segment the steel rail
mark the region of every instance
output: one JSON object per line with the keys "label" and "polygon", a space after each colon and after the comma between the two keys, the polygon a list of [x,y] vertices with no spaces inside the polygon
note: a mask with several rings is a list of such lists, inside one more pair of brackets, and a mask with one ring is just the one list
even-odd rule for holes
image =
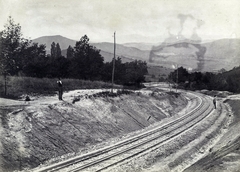
{"label": "steel rail", "polygon": [[[178,130],[176,133],[169,137],[143,149],[141,151],[137,151],[137,152],[126,157],[102,168],[97,170],[97,171],[101,171],[115,165],[120,163],[126,160],[134,157],[142,153],[147,151],[147,150],[159,147],[159,145],[173,138],[187,130],[198,123],[200,121],[207,117],[210,113],[211,112],[209,106],[207,106],[207,108],[200,113],[202,113],[207,112],[205,111],[210,110],[203,116],[199,116],[197,120],[193,121],[192,119],[196,117],[194,116],[192,116],[192,118],[187,119],[187,121],[179,126],[178,124],[176,127],[171,129],[171,130],[160,133],[160,134],[149,139],[128,147],[124,149],[114,153],[106,156],[102,158],[86,164],[82,166],[76,168],[72,170],[69,171],[73,172],[77,172],[95,165],[105,161],[112,158],[120,155],[135,149],[147,144],[160,138],[165,135],[170,133],[176,130],[176,129],[177,128]],[[186,128],[184,128],[180,130],[179,129],[180,127],[184,127]],[[185,126],[188,125],[187,129],[186,127]],[[188,123],[189,121],[190,123],[190,124]]]}
{"label": "steel rail", "polygon": [[[130,144],[141,139],[145,137],[156,133],[160,131],[168,128],[168,127],[178,123],[182,121],[190,116],[203,107],[204,104],[202,98],[199,97],[201,96],[197,96],[195,95],[198,99],[200,102],[198,106],[188,113],[186,115],[182,116],[179,118],[164,125],[152,130],[148,131],[144,133],[131,138],[117,143],[108,147],[103,148],[99,150],[93,152],[77,157],[72,158],[66,161],[57,163],[41,169],[36,171],[43,171],[41,172],[50,171],[57,171],[59,170],[80,162],[93,158],[116,149],[128,144]],[[94,165],[98,162],[96,160],[95,163],[89,163],[89,166]],[[87,168],[87,165],[85,165],[85,168]],[[79,167],[78,169],[75,170],[79,170]],[[191,120],[193,118],[192,116]]]}

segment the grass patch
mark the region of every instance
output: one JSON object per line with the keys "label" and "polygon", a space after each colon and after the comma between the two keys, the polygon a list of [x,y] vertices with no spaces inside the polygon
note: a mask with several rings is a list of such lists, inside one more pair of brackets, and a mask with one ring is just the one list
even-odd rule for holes
{"label": "grass patch", "polygon": [[[7,79],[7,94],[5,97],[5,84],[4,77],[0,75],[0,97],[4,97],[16,99],[23,95],[50,95],[55,94],[57,90],[58,92],[57,78],[42,78],[24,77],[8,76]],[[62,79],[64,91],[68,91],[78,89],[93,89],[110,88],[112,87],[111,83],[108,83],[100,81],[90,81],[86,80],[70,79]],[[122,88],[122,86],[116,85],[114,85],[114,88]]]}

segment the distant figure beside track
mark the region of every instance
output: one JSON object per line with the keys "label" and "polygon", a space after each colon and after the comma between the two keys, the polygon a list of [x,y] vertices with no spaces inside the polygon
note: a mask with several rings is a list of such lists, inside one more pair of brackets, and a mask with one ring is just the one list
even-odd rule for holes
{"label": "distant figure beside track", "polygon": [[213,100],[214,107],[216,110],[216,100],[217,102],[216,98],[217,99],[215,94]]}
{"label": "distant figure beside track", "polygon": [[63,86],[61,79],[59,78],[58,82],[57,80],[59,94],[59,100],[62,100],[63,91],[62,84]]}

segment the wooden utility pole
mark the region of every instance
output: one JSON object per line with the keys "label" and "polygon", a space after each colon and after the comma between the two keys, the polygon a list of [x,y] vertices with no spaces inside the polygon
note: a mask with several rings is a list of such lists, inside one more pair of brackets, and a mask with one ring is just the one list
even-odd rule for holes
{"label": "wooden utility pole", "polygon": [[177,70],[176,83],[176,91],[177,93],[178,83],[178,64],[177,66]]}
{"label": "wooden utility pole", "polygon": [[7,94],[7,73],[5,71],[4,75],[5,85],[5,97]]}
{"label": "wooden utility pole", "polygon": [[116,48],[116,44],[115,31],[114,34],[114,51],[113,64],[112,77],[112,86],[111,93],[113,93],[114,77],[115,67],[115,54]]}

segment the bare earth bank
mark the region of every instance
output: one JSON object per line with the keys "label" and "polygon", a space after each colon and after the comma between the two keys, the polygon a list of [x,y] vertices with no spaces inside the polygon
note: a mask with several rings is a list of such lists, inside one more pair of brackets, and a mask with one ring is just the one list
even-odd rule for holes
{"label": "bare earth bank", "polygon": [[44,163],[56,161],[68,156],[73,156],[77,152],[83,152],[94,147],[94,145],[106,142],[110,142],[111,138],[122,137],[128,133],[142,129],[156,122],[173,115],[182,110],[187,105],[187,101],[184,96],[180,95],[169,94],[165,92],[157,92],[147,91],[127,93],[114,96],[107,96],[104,94],[97,94],[98,90],[89,91],[79,90],[66,93],[63,97],[65,101],[58,101],[56,96],[35,97],[29,102],[0,99],[1,103],[0,110],[1,115],[0,122],[0,166],[0,170],[5,171],[23,170],[28,168],[32,168]]}
{"label": "bare earth bank", "polygon": [[230,126],[227,132],[219,141],[215,146],[210,149],[209,150],[209,154],[205,157],[194,164],[185,170],[183,171],[186,172],[206,172],[239,172],[240,170],[240,98],[239,100],[240,96],[236,99],[236,95],[235,98],[226,99],[225,102],[229,104],[232,109],[233,115],[233,121]]}

